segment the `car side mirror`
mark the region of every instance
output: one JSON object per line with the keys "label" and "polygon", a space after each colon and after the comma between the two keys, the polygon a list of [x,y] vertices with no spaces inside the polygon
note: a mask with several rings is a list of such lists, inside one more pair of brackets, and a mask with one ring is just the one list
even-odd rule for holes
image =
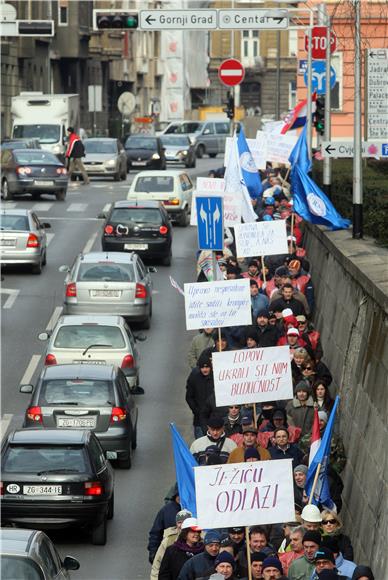
{"label": "car side mirror", "polygon": [[33,385],[29,384],[23,384],[25,385],[21,385],[19,389],[21,393],[28,394],[32,394],[33,390]]}
{"label": "car side mirror", "polygon": [[75,558],[71,556],[66,556],[63,561],[63,567],[67,570],[77,570],[80,568],[80,564],[78,560]]}
{"label": "car side mirror", "polygon": [[142,342],[146,340],[148,338],[145,335],[141,334],[137,334],[133,336],[135,337],[134,338],[136,342]]}
{"label": "car side mirror", "polygon": [[41,224],[44,229],[50,229],[52,227],[50,223],[46,222],[45,222]]}
{"label": "car side mirror", "polygon": [[143,388],[137,385],[138,386],[134,386],[131,390],[131,394],[134,395],[140,395],[145,394],[145,392]]}
{"label": "car side mirror", "polygon": [[71,271],[70,270],[69,266],[65,265],[61,265],[58,269],[59,272],[63,272],[67,273]]}
{"label": "car side mirror", "polygon": [[157,273],[157,268],[154,266],[149,266],[147,269],[148,272],[151,273]]}
{"label": "car side mirror", "polygon": [[43,332],[39,334],[38,337],[39,340],[44,341],[48,340],[48,339],[50,335],[48,332]]}
{"label": "car side mirror", "polygon": [[203,133],[205,135],[209,134],[210,132],[210,130],[209,129],[205,129]]}
{"label": "car side mirror", "polygon": [[102,212],[100,212],[97,217],[99,219],[106,219],[107,216],[106,213]]}

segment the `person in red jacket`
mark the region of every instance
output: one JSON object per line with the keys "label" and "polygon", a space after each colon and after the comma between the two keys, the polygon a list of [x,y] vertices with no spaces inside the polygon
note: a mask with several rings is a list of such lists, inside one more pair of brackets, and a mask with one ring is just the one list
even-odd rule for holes
{"label": "person in red jacket", "polygon": [[67,161],[68,166],[69,180],[70,180],[73,172],[76,171],[81,173],[83,180],[83,185],[86,185],[90,183],[90,181],[84,166],[81,158],[85,156],[85,152],[83,144],[81,139],[75,132],[73,127],[67,127],[68,139],[68,145],[65,156]]}

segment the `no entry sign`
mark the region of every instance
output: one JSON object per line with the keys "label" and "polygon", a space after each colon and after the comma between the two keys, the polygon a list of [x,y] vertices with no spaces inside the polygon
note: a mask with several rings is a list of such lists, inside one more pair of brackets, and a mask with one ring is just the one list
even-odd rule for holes
{"label": "no entry sign", "polygon": [[218,75],[220,80],[224,85],[229,86],[235,86],[239,84],[244,80],[245,70],[241,62],[236,59],[226,59],[220,66],[218,71]]}
{"label": "no entry sign", "polygon": [[[323,26],[317,26],[312,28],[312,59],[325,59],[326,57],[327,31],[327,27]],[[331,30],[330,37],[330,51],[331,53],[335,52],[336,48],[336,37],[335,33]],[[305,39],[305,50],[308,51],[308,37],[306,34]]]}

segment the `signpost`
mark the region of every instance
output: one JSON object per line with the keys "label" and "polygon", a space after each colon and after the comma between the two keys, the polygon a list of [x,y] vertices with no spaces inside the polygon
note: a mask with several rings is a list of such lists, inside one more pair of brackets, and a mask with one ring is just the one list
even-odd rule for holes
{"label": "signpost", "polygon": [[218,10],[218,29],[241,29],[245,30],[254,29],[288,29],[288,11],[284,9],[279,10],[259,9],[243,9],[239,10]]}
{"label": "signpost", "polygon": [[[312,49],[312,59],[326,59],[327,32],[327,26],[316,26],[312,28],[312,39],[311,43]],[[335,52],[336,48],[336,37],[335,33],[331,30],[330,37],[330,51],[331,53]],[[305,50],[308,51],[309,44],[308,40],[308,36],[306,34],[305,39]]]}
{"label": "signpost", "polygon": [[[312,62],[312,91],[320,95],[326,93],[326,61],[317,60]],[[334,88],[336,81],[336,75],[335,70],[331,65],[330,70],[330,87]],[[304,75],[304,81],[306,86],[308,86],[308,68]]]}
{"label": "signpost", "polygon": [[140,10],[140,30],[193,30],[202,29],[209,30],[217,28],[217,10],[176,10]]}
{"label": "signpost", "polygon": [[196,197],[196,202],[198,234],[198,246],[200,250],[223,250],[224,241],[223,230],[223,200],[222,196],[213,196],[201,197]]}
{"label": "signpost", "polygon": [[243,81],[245,74],[245,70],[241,62],[236,59],[228,59],[222,62],[218,70],[218,75],[221,82],[225,85],[229,87],[239,85]]}
{"label": "signpost", "polygon": [[368,139],[385,139],[388,143],[388,48],[383,49],[368,49],[367,54],[367,133]]}
{"label": "signpost", "polygon": [[[324,141],[321,147],[321,151],[324,157],[329,158],[354,158],[354,141],[343,141],[339,142],[335,141]],[[386,142],[370,141],[366,141],[362,142],[362,157],[366,158],[375,157],[388,157],[388,137]]]}

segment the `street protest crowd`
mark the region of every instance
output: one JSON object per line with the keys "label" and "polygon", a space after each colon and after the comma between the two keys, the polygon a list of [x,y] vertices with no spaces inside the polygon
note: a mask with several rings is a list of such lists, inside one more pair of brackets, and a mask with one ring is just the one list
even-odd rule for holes
{"label": "street protest crowd", "polygon": [[[315,304],[311,270],[320,264],[311,264],[303,244],[303,219],[293,211],[292,180],[284,170],[269,166],[261,175],[261,196],[252,197],[251,202],[259,224],[284,222],[287,252],[268,255],[241,255],[236,239],[236,230],[225,227],[224,250],[216,253],[217,275],[212,279],[206,249],[198,254],[197,282],[205,283],[211,280],[249,282],[251,324],[201,328],[192,339],[188,354],[188,372],[185,399],[193,415],[193,437],[189,444],[194,463],[216,473],[212,486],[221,485],[222,478],[228,478],[234,465],[248,464],[233,473],[253,488],[263,475],[263,467],[255,469],[255,461],[270,468],[288,459],[293,478],[290,499],[283,519],[250,521],[241,525],[201,528],[194,512],[182,499],[178,485],[174,485],[156,516],[149,534],[148,549],[152,580],[337,580],[375,580],[371,568],[355,563],[351,538],[343,530],[341,515],[343,482],[341,476],[346,463],[344,446],[339,435],[335,388],[320,338],[320,330],[313,325]],[[285,488],[274,486],[265,497],[250,496],[249,505],[263,509],[273,506]],[[270,353],[281,353],[280,347],[287,350],[288,364],[265,363]],[[315,452],[327,444],[327,461],[311,472]],[[216,384],[230,385],[228,404],[221,405]],[[232,493],[218,510],[225,511],[230,502],[230,512],[238,510]],[[288,398],[281,386],[286,370],[290,381]],[[240,495],[239,506],[247,501],[246,488],[244,498]],[[255,369],[255,380],[251,380],[250,369]],[[222,366],[220,360],[229,360],[229,366]]]}

